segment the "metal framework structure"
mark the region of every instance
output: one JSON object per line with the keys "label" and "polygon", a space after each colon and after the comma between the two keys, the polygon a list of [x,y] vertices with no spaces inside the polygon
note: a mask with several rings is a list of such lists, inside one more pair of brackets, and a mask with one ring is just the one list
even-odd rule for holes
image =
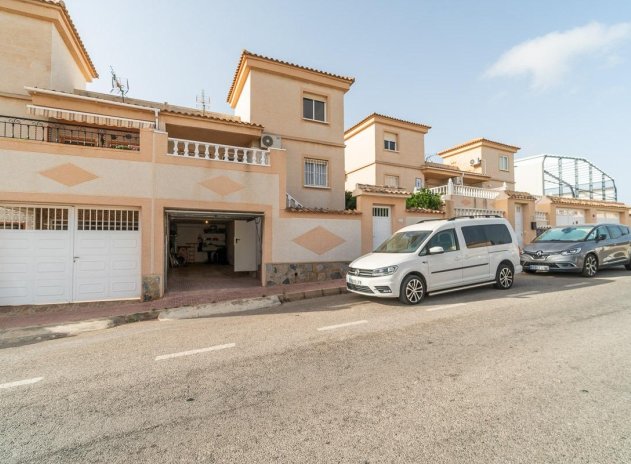
{"label": "metal framework structure", "polygon": [[544,195],[551,195],[564,197],[610,201],[617,201],[617,190],[614,179],[587,160],[582,158],[552,155],[544,155],[543,166],[543,187]]}

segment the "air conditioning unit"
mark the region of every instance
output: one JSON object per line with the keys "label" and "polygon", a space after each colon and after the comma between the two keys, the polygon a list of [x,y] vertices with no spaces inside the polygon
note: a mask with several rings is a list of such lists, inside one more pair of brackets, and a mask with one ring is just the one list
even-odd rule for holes
{"label": "air conditioning unit", "polygon": [[260,143],[261,147],[267,149],[271,148],[275,148],[280,149],[282,145],[282,141],[281,137],[277,135],[267,134],[263,134],[261,138]]}
{"label": "air conditioning unit", "polygon": [[478,157],[479,158],[474,158],[470,160],[470,165],[473,166],[478,166],[480,165],[482,160]]}

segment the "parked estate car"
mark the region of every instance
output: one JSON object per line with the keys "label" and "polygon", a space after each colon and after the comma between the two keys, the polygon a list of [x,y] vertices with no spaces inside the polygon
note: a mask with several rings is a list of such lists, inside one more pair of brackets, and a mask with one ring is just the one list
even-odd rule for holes
{"label": "parked estate car", "polygon": [[530,244],[524,247],[521,257],[521,263],[525,271],[532,273],[539,271],[548,272],[580,272],[583,276],[592,277],[596,275],[599,269],[612,266],[623,265],[631,271],[631,236],[629,227],[616,224],[600,224],[596,225],[580,225],[557,227],[549,229],[540,235]]}
{"label": "parked estate car", "polygon": [[405,304],[419,304],[426,294],[434,294],[492,284],[501,289],[508,289],[512,287],[515,275],[522,270],[519,259],[519,249],[516,236],[509,222],[502,218],[493,216],[480,218],[470,217],[459,217],[446,220],[430,220],[402,228],[372,252],[353,261],[350,265],[346,278],[348,291],[364,295],[398,298]]}

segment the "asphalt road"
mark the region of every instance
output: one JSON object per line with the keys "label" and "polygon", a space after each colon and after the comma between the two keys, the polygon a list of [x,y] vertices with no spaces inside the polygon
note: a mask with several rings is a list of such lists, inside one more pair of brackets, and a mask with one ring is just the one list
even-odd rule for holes
{"label": "asphalt road", "polygon": [[479,289],[428,298],[420,307],[407,307],[390,300],[370,300],[352,294],[285,304],[272,312],[184,321],[139,323],[37,344],[0,350],[0,463],[66,463],[259,462],[525,463],[631,463],[631,273],[622,269],[602,272],[595,280],[572,276],[520,276],[512,290]]}

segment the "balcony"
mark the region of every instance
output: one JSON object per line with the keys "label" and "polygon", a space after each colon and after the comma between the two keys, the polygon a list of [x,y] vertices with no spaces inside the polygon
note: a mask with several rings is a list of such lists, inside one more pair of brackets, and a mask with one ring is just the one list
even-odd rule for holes
{"label": "balcony", "polygon": [[455,195],[467,197],[492,200],[496,199],[500,192],[496,190],[487,189],[483,188],[453,184],[451,181],[447,185],[431,188],[429,189],[431,192],[442,196],[447,195]]}
{"label": "balcony", "polygon": [[138,132],[133,132],[103,129],[96,127],[67,124],[62,124],[46,121],[23,118],[17,118],[0,115],[0,138],[4,138],[24,140],[30,140],[42,142],[113,149],[138,151],[140,147],[140,137]]}
{"label": "balcony", "polygon": [[168,141],[168,155],[182,158],[197,159],[226,162],[242,165],[270,166],[270,156],[269,151],[257,148],[252,148],[233,146],[206,142],[169,138]]}

